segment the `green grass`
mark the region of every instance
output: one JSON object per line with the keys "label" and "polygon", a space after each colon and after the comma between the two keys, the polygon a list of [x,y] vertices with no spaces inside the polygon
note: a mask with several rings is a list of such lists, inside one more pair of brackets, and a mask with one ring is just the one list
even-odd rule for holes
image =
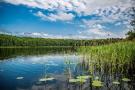
{"label": "green grass", "polygon": [[[92,46],[80,47],[78,50],[78,52],[82,55],[84,59],[89,61],[90,66],[90,70],[92,73],[95,69],[95,67],[101,69],[99,70],[107,68],[107,71],[110,72],[114,72],[119,71],[123,72],[125,68],[126,67],[127,71],[130,66],[130,68],[134,67],[130,65],[132,65],[133,62],[134,64],[135,58],[135,42],[133,41],[127,41],[125,42],[113,43],[113,44],[98,46]],[[128,67],[127,67],[125,66],[128,66]]]}
{"label": "green grass", "polygon": [[89,56],[91,59],[98,60],[113,61],[113,62],[116,61],[122,62],[123,61],[127,61],[135,59],[135,42],[120,42],[118,43],[111,44],[109,45],[97,46],[93,46],[81,47],[79,48],[79,52]]}

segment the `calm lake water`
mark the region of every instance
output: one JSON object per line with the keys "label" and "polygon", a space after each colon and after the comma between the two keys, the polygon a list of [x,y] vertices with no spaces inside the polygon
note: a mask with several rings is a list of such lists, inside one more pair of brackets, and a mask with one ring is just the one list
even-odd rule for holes
{"label": "calm lake water", "polygon": [[[87,58],[82,55],[78,55],[72,48],[56,48],[51,47],[53,48],[28,48],[0,49],[0,90],[135,90],[135,69],[132,63],[125,66],[111,73],[107,72],[111,69],[113,69],[113,67],[108,65],[102,66],[106,68],[100,68],[100,69],[95,66],[99,65],[97,64],[92,65],[94,66],[92,75],[92,79],[88,79],[85,83],[81,84],[71,83],[69,82],[69,78],[75,78],[80,75],[90,75],[90,71],[92,68],[86,59]],[[97,87],[99,88],[92,86],[92,80],[95,80],[93,79],[98,79],[102,81],[103,87]],[[53,80],[49,80],[44,82],[39,80],[45,77],[52,78],[53,78]],[[122,77],[123,79],[124,77],[128,78],[132,81],[126,82],[122,81]],[[115,81],[118,80],[120,84],[117,85],[112,83]],[[119,66],[121,65],[117,65],[115,66]],[[100,63],[99,68],[101,64]]]}

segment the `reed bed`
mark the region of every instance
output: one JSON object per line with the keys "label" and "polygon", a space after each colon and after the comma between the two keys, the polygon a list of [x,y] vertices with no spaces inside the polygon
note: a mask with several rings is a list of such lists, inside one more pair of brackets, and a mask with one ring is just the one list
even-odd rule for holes
{"label": "reed bed", "polygon": [[90,57],[93,61],[93,59],[96,60],[102,60],[112,62],[121,62],[122,64],[123,60],[125,62],[127,61],[128,62],[132,60],[135,60],[135,42],[120,42],[118,43],[111,44],[107,45],[97,46],[92,46],[80,47],[78,50],[79,52]]}
{"label": "reed bed", "polygon": [[135,55],[135,42],[133,41],[128,41],[124,42],[120,42],[107,45],[97,46],[84,46],[79,48],[78,51],[83,57],[83,58],[85,61],[89,61],[89,64],[91,73],[94,73],[95,69],[99,69],[105,72],[108,71],[106,72],[113,73],[121,71],[120,72],[122,73],[127,71],[125,70],[129,70],[129,68],[133,68],[134,67]]}

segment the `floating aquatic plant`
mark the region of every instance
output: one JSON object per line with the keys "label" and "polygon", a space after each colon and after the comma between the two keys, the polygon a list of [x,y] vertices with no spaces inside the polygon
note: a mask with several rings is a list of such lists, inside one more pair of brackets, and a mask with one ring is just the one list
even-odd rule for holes
{"label": "floating aquatic plant", "polygon": [[101,81],[97,80],[96,80],[92,82],[92,85],[96,87],[102,87],[103,85]]}
{"label": "floating aquatic plant", "polygon": [[24,78],[25,77],[17,77],[16,79],[20,80]]}
{"label": "floating aquatic plant", "polygon": [[130,82],[131,80],[127,78],[123,78],[122,81],[126,82]]}
{"label": "floating aquatic plant", "polygon": [[121,83],[118,81],[113,81],[112,83],[116,85],[119,85]]}
{"label": "floating aquatic plant", "polygon": [[88,75],[86,76],[77,76],[77,79],[88,79],[93,77],[89,75]]}
{"label": "floating aquatic plant", "polygon": [[97,76],[96,75],[95,80],[99,80],[99,77]]}
{"label": "floating aquatic plant", "polygon": [[69,79],[70,84],[71,83],[75,83],[78,82],[78,79]]}
{"label": "floating aquatic plant", "polygon": [[69,79],[69,82],[72,83],[85,83],[87,81],[84,79],[76,78],[78,79]]}
{"label": "floating aquatic plant", "polygon": [[53,78],[42,78],[38,80],[41,82],[52,81],[55,79]]}

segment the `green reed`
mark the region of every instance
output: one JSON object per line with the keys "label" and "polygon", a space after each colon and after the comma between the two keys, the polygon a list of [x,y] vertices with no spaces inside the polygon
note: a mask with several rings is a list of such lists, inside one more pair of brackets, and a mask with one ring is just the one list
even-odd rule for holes
{"label": "green reed", "polygon": [[123,42],[115,43],[107,45],[97,46],[86,46],[86,47],[84,46],[79,48],[78,50],[81,55],[83,55],[83,58],[85,58],[85,60],[88,60],[90,65],[90,72],[92,73],[94,70],[96,66],[96,69],[104,70],[108,67],[108,68],[111,67],[111,68],[106,70],[107,71],[110,72],[114,72],[118,70],[122,72],[124,71],[123,68],[125,65],[128,66],[127,69],[128,70],[129,65],[131,69],[131,67],[133,67],[131,63],[133,63],[135,60],[135,43],[134,41],[130,42],[132,41],[126,41],[128,42]]}
{"label": "green reed", "polygon": [[81,47],[79,48],[79,52],[84,53],[82,54],[88,55],[92,58],[91,59],[99,60],[103,60],[109,62],[107,61],[112,62],[118,62],[123,63],[124,60],[124,62],[126,61],[128,62],[134,59],[135,59],[135,42],[119,42],[121,43],[116,43],[108,45],[98,46],[91,46]]}

